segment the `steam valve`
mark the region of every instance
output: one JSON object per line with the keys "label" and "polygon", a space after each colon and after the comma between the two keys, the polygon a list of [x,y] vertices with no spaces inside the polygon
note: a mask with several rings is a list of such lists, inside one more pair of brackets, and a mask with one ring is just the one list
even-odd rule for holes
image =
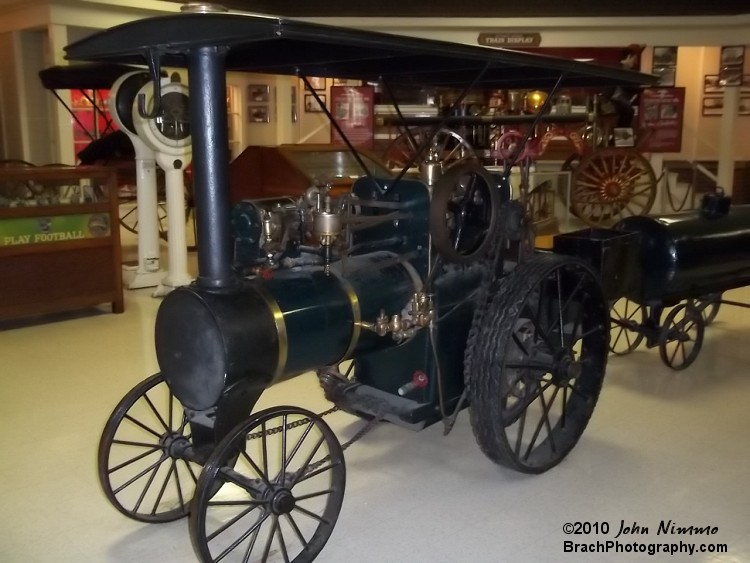
{"label": "steam valve", "polygon": [[332,247],[341,232],[342,227],[341,216],[336,212],[331,210],[331,199],[329,195],[325,196],[324,203],[321,204],[319,192],[318,195],[316,208],[313,212],[313,234],[319,241],[323,252],[324,264],[324,270],[327,276],[330,272],[330,265],[332,258]]}
{"label": "steam valve", "polygon": [[397,391],[399,396],[404,396],[413,391],[419,389],[425,388],[428,384],[429,381],[427,375],[422,371],[418,370],[413,373],[412,381],[400,387]]}
{"label": "steam valve", "polygon": [[434,317],[434,308],[432,296],[423,292],[416,292],[412,297],[409,308],[401,313],[388,316],[383,309],[374,322],[360,322],[359,325],[367,330],[371,330],[381,336],[391,334],[394,340],[399,342],[414,336],[418,330],[429,326]]}
{"label": "steam valve", "polygon": [[443,165],[436,147],[430,147],[428,154],[426,159],[420,163],[420,169],[421,177],[426,184],[431,188],[443,174]]}

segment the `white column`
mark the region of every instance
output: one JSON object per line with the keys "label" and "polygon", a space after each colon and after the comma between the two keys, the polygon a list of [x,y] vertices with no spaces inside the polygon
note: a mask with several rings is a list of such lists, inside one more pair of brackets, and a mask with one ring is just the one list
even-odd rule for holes
{"label": "white column", "polygon": [[[51,104],[51,128],[55,147],[53,148],[54,156],[53,161],[68,164],[76,164],[76,159],[73,141],[73,128],[71,122],[72,118],[68,111],[58,100],[53,98]],[[64,48],[68,43],[68,29],[66,25],[54,24],[47,25],[48,59],[49,66],[69,64],[64,57]],[[57,90],[58,94],[67,105],[71,106],[70,90]]]}
{"label": "white column", "polygon": [[723,108],[723,113],[721,117],[719,140],[718,167],[718,186],[724,189],[726,195],[731,195],[732,191],[734,174],[734,144],[733,140],[735,123],[738,115],[739,99],[739,87],[734,86],[725,88]]}
{"label": "white column", "polygon": [[[186,235],[184,168],[180,167],[170,166],[171,157],[157,153],[157,161],[165,172],[168,231],[168,273],[154,293],[155,297],[165,295],[174,288],[190,284],[194,278],[188,273]],[[186,166],[189,162],[184,162],[182,166]]]}
{"label": "white column", "polygon": [[165,274],[160,265],[160,246],[158,216],[158,203],[156,169],[154,151],[149,147],[137,136],[129,135],[135,149],[135,156],[137,196],[138,246],[138,265],[135,267],[123,265],[123,269],[125,282],[128,289],[137,289],[158,286]]}

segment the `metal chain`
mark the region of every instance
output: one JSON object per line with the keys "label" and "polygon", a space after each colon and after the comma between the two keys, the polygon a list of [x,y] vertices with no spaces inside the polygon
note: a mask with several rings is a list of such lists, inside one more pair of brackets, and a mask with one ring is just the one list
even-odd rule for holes
{"label": "metal chain", "polygon": [[[287,430],[303,426],[311,422],[310,416],[303,419],[262,431],[255,432],[247,435],[246,440],[248,441],[276,434],[280,432],[286,427]],[[343,452],[344,451],[371,431],[377,424],[383,420],[383,416],[382,411],[378,411],[374,418],[370,420],[349,440],[340,446]],[[332,456],[328,455],[320,460],[308,466],[303,474],[308,474],[314,471],[330,460]],[[316,415],[322,418],[340,410],[339,406],[334,406],[331,408]]]}
{"label": "metal chain", "polygon": [[[381,413],[378,413],[374,418],[369,421],[348,441],[341,445],[342,451],[344,451],[371,431],[383,418]],[[323,465],[331,459],[330,454],[318,461],[312,464],[306,469],[305,474],[311,473]]]}
{"label": "metal chain", "polygon": [[[255,432],[247,435],[246,440],[249,441],[265,436],[269,436],[281,432],[284,428],[284,424],[271,429]],[[287,430],[306,425],[310,422],[311,418],[308,417],[286,424]],[[322,418],[339,410],[339,407],[335,406],[327,410],[316,415]]]}

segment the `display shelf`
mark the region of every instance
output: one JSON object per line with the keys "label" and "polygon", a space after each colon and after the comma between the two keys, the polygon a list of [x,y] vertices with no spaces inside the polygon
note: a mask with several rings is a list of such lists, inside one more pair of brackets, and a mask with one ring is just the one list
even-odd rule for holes
{"label": "display shelf", "polygon": [[12,167],[0,168],[0,320],[51,313],[109,303],[113,313],[122,313],[124,308],[121,268],[121,254],[118,221],[118,206],[116,172],[108,167],[38,167],[30,168]]}

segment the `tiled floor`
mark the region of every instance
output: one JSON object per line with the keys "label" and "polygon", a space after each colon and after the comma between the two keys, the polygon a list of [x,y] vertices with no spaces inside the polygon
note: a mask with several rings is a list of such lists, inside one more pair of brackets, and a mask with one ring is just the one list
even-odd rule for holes
{"label": "tiled floor", "polygon": [[[750,315],[745,310],[724,308],[707,332],[703,350],[694,365],[684,372],[674,372],[661,365],[657,350],[640,350],[625,358],[611,358],[604,389],[589,426],[574,451],[560,466],[541,476],[524,476],[496,467],[482,455],[473,438],[466,413],[462,413],[452,434],[443,438],[440,424],[416,433],[382,423],[347,452],[347,490],[338,524],[318,561],[330,563],[461,563],[592,561],[667,561],[744,563],[750,561],[750,407]],[[109,505],[97,483],[96,448],[105,421],[120,398],[136,383],[157,370],[151,335],[158,302],[145,289],[126,294],[126,312],[122,315],[99,314],[0,331],[0,500],[0,563],[194,562],[186,520],[148,526],[125,518]],[[647,544],[726,543],[728,553],[686,555],[564,554],[564,541],[587,542],[612,540],[622,522],[649,527],[649,534],[618,538]],[[313,377],[303,376],[270,389],[256,408],[285,403],[322,411],[327,405]],[[679,526],[716,526],[716,535],[655,535],[659,522],[671,520]],[[571,522],[610,523],[609,535],[564,535],[563,525]],[[342,441],[352,435],[362,422],[338,412],[328,418]],[[733,291],[732,297],[750,302],[750,290]]]}

